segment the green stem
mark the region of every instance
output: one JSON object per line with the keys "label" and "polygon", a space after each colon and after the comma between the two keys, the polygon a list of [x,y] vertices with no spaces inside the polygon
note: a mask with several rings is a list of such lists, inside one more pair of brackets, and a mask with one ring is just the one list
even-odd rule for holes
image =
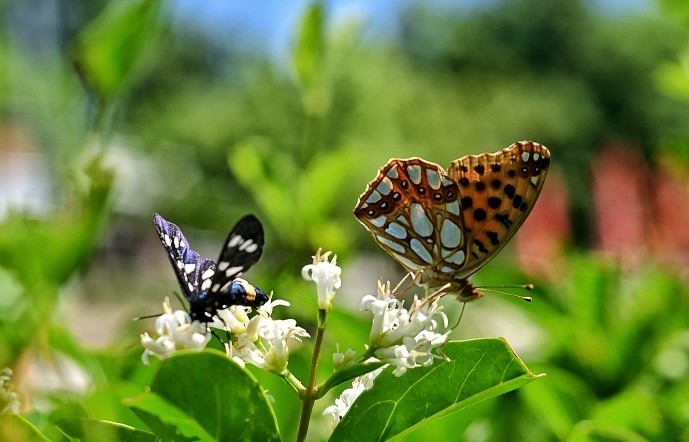
{"label": "green stem", "polygon": [[306,389],[298,378],[292,373],[287,369],[283,374],[280,375],[286,383],[293,387],[295,391],[300,397],[306,393]]}
{"label": "green stem", "polygon": [[301,398],[303,402],[297,439],[297,442],[303,442],[306,438],[307,433],[314,404],[318,396],[318,390],[316,383],[317,368],[321,350],[325,328],[325,320],[327,313],[325,310],[319,310],[318,315],[318,325],[309,376],[308,384]]}

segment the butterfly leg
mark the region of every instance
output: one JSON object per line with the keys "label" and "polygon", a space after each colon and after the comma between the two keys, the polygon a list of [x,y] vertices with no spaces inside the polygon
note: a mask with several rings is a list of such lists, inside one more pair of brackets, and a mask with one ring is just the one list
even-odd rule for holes
{"label": "butterfly leg", "polygon": [[[411,289],[418,281],[420,277],[420,272],[408,272],[400,281],[395,287],[392,291],[392,293],[395,297],[399,297]],[[410,277],[413,279],[411,281],[404,289],[400,290],[401,285]]]}

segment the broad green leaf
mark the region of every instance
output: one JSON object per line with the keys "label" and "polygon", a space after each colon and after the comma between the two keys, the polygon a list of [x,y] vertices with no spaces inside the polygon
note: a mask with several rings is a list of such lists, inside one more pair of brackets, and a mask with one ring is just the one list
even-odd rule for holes
{"label": "broad green leaf", "polygon": [[152,433],[137,429],[128,425],[115,422],[94,419],[76,418],[63,418],[54,423],[60,430],[68,436],[82,440],[114,440],[126,442],[137,442],[154,441],[158,438]]}
{"label": "broad green leaf", "polygon": [[128,0],[109,3],[105,10],[78,36],[73,49],[74,62],[80,74],[101,99],[107,100],[117,93],[140,62],[144,52],[160,27],[157,23],[160,2],[156,0]]}
{"label": "broad green leaf", "polygon": [[504,339],[491,338],[449,342],[443,350],[451,361],[436,362],[431,366],[410,370],[401,377],[395,377],[390,367],[376,378],[373,388],[362,393],[333,433],[330,440],[334,441],[349,440],[384,440],[404,433],[423,423],[426,419],[439,417],[452,412],[461,410],[479,402],[521,387],[536,378],[513,352]]}
{"label": "broad green leaf", "polygon": [[253,376],[217,350],[206,350],[202,352],[181,352],[172,356],[161,367],[151,389],[152,393],[129,401],[135,412],[160,435],[176,433],[175,439],[196,438],[203,440],[280,440],[276,419],[263,390]]}
{"label": "broad green leaf", "polygon": [[0,415],[0,440],[5,441],[17,441],[28,442],[49,441],[34,425],[20,415],[12,414],[7,415]]}

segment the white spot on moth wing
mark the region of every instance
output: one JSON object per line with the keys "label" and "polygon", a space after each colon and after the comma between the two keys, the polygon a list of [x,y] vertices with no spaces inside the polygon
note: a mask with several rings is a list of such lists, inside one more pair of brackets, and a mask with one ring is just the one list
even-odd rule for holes
{"label": "white spot on moth wing", "polygon": [[382,197],[380,193],[378,191],[374,190],[373,190],[365,202],[368,203],[372,204],[382,199]]}
{"label": "white spot on moth wing", "polygon": [[215,271],[214,270],[209,268],[210,269],[205,270],[201,276],[204,280],[211,278],[215,273]]}
{"label": "white spot on moth wing", "polygon": [[228,247],[235,247],[240,243],[244,240],[243,239],[241,235],[234,235],[230,240],[228,243]]}
{"label": "white spot on moth wing", "polygon": [[208,289],[211,285],[212,282],[211,279],[205,279],[202,284],[201,287],[202,290],[208,290]]}
{"label": "white spot on moth wing", "polygon": [[393,222],[391,222],[385,230],[387,233],[396,238],[401,239],[405,239],[407,236],[407,230],[401,225],[397,223]]}
{"label": "white spot on moth wing", "polygon": [[242,271],[243,267],[241,266],[236,266],[232,267],[229,267],[225,272],[226,277],[231,277]]}
{"label": "white spot on moth wing", "polygon": [[432,263],[432,257],[428,250],[424,247],[422,243],[415,238],[412,238],[410,242],[411,247],[414,252],[418,256],[424,261],[430,264]]}
{"label": "white spot on moth wing", "polygon": [[249,253],[253,253],[257,250],[258,246],[257,244],[253,244],[246,248],[246,252]]}
{"label": "white spot on moth wing", "polygon": [[457,247],[461,243],[462,237],[462,232],[458,225],[449,219],[444,219],[441,229],[440,236],[442,245],[447,248],[453,248]]}
{"label": "white spot on moth wing", "polygon": [[421,204],[417,203],[413,203],[411,206],[411,221],[414,231],[423,237],[429,237],[433,232],[433,225],[431,221],[426,214]]}
{"label": "white spot on moth wing", "polygon": [[196,264],[192,263],[190,263],[184,265],[184,269],[186,273],[193,273],[196,268]]}
{"label": "white spot on moth wing", "polygon": [[182,269],[184,266],[184,265],[183,261],[179,260],[177,260],[176,263],[176,265],[178,269]]}
{"label": "white spot on moth wing", "polygon": [[459,265],[463,265],[465,258],[465,254],[463,250],[460,250],[448,257],[444,258],[445,261]]}
{"label": "white spot on moth wing", "polygon": [[225,271],[229,266],[229,262],[225,261],[224,261],[220,263],[219,263],[217,268],[218,268],[219,271]]}
{"label": "white spot on moth wing", "polygon": [[449,203],[445,204],[446,211],[455,215],[459,215],[460,213],[459,204],[457,200],[454,201]]}
{"label": "white spot on moth wing", "polygon": [[194,287],[192,283],[190,282],[186,283],[188,284],[188,288],[190,292],[193,292],[194,291]]}
{"label": "white spot on moth wing", "polygon": [[408,166],[407,167],[407,171],[410,179],[413,183],[417,185],[421,183],[421,167],[418,165],[410,165]]}
{"label": "white spot on moth wing", "polygon": [[399,177],[399,172],[397,166],[393,167],[388,171],[386,175],[391,178],[396,179],[400,178]]}
{"label": "white spot on moth wing", "polygon": [[253,244],[253,239],[248,239],[240,244],[239,249],[241,251],[245,250],[245,249]]}
{"label": "white spot on moth wing", "polygon": [[439,174],[436,170],[432,169],[428,168],[430,169],[426,169],[426,175],[428,184],[434,189],[439,189],[441,184],[441,178]]}
{"label": "white spot on moth wing", "polygon": [[402,245],[385,237],[380,235],[376,235],[376,239],[385,247],[397,252],[404,254],[407,250]]}
{"label": "white spot on moth wing", "polygon": [[540,157],[539,153],[537,152],[536,151],[533,155],[533,159],[534,161],[538,161]]}
{"label": "white spot on moth wing", "polygon": [[212,287],[211,291],[216,292],[219,290],[220,286],[221,285],[217,283]]}
{"label": "white spot on moth wing", "polygon": [[175,248],[179,248],[180,246],[180,242],[179,237],[175,236],[173,240],[173,241]]}
{"label": "white spot on moth wing", "polygon": [[529,160],[530,156],[529,152],[526,152],[526,151],[522,153],[521,156],[523,162],[527,162]]}
{"label": "white spot on moth wing", "polygon": [[164,234],[164,239],[165,243],[169,248],[172,244],[172,241],[169,235],[168,234]]}
{"label": "white spot on moth wing", "polygon": [[377,190],[383,195],[387,195],[391,192],[393,187],[392,183],[388,177],[383,177],[383,178],[379,183],[376,189]]}
{"label": "white spot on moth wing", "polygon": [[380,228],[384,226],[386,221],[386,217],[384,216],[380,216],[376,218],[370,220],[371,224],[372,224],[377,227]]}

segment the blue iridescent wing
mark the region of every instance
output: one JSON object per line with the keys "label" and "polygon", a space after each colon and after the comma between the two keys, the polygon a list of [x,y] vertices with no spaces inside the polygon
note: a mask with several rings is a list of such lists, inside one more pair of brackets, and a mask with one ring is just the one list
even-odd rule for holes
{"label": "blue iridescent wing", "polygon": [[189,244],[180,229],[174,224],[167,221],[161,216],[156,213],[154,216],[154,224],[163,246],[166,250],[181,289],[185,297],[192,302],[198,295],[198,271],[200,258],[198,254],[190,248]]}
{"label": "blue iridescent wing", "polygon": [[[259,260],[262,254],[264,243],[264,231],[260,222],[254,215],[247,215],[238,222],[229,234],[226,240],[217,263],[217,266],[211,280],[209,291],[210,295],[227,292],[234,279],[239,277],[254,264]],[[203,280],[202,285],[208,283]]]}

